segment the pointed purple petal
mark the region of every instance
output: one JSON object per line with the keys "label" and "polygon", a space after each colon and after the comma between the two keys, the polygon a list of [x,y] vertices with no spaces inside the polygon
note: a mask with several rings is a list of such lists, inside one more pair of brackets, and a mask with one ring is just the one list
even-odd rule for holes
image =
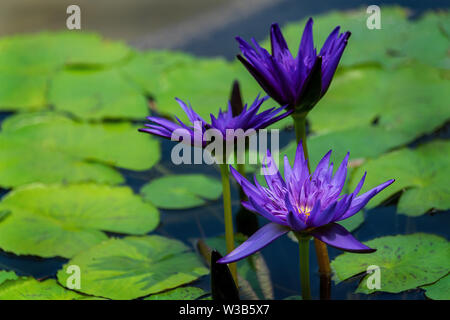
{"label": "pointed purple petal", "polygon": [[371,253],[377,250],[368,247],[360,242],[351,235],[352,234],[339,224],[333,223],[313,230],[312,229],[311,233],[314,237],[327,244],[338,249],[351,252],[360,253]]}
{"label": "pointed purple petal", "polygon": [[258,251],[266,246],[281,236],[285,234],[291,230],[284,226],[279,225],[275,223],[267,224],[256,232],[247,240],[229,254],[217,261],[219,263],[231,263],[242,259]]}
{"label": "pointed purple petal", "polygon": [[346,219],[352,216],[358,212],[377,194],[395,181],[395,180],[391,179],[380,185],[355,198],[347,212],[346,212],[338,218],[338,221]]}

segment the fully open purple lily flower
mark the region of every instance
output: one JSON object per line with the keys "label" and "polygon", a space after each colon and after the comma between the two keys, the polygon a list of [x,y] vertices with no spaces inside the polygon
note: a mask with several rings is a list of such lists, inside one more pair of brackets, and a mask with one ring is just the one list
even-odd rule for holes
{"label": "fully open purple lily flower", "polygon": [[[293,111],[288,111],[281,113],[286,107],[275,108],[271,108],[262,112],[258,113],[262,104],[268,97],[259,98],[259,94],[249,108],[246,103],[242,110],[233,113],[233,109],[229,102],[228,106],[228,110],[224,112],[220,109],[217,118],[212,113],[210,116],[212,121],[208,123],[194,111],[191,106],[176,98],[176,100],[187,115],[192,124],[191,126],[184,123],[177,117],[176,118],[178,123],[159,117],[146,117],[152,123],[144,125],[147,127],[139,129],[139,131],[148,133],[166,138],[171,139],[175,130],[185,130],[190,136],[192,145],[205,147],[208,143],[203,136],[204,132],[209,129],[217,129],[225,140],[227,137],[226,130],[231,129],[235,130],[242,129],[244,132],[250,129],[257,130],[262,129],[290,115]],[[182,141],[181,136],[178,141]]]}
{"label": "fully open purple lily flower", "polygon": [[[222,263],[231,263],[242,259],[252,254],[266,246],[276,239],[290,231],[312,236],[336,248],[347,251],[361,253],[369,253],[375,251],[357,240],[343,227],[335,222],[349,218],[361,210],[372,197],[391,184],[395,180],[390,180],[358,196],[363,185],[366,173],[362,178],[353,193],[341,195],[346,179],[349,154],[348,153],[333,177],[333,164],[329,165],[331,150],[322,158],[313,174],[309,173],[301,142],[297,149],[294,164],[292,169],[286,156],[284,160],[284,180],[279,172],[272,175],[264,174],[268,188],[262,187],[255,178],[255,186],[251,183],[230,166],[232,173],[237,181],[242,187],[248,198],[243,204],[247,209],[261,215],[271,221],[255,233],[246,241],[226,256],[217,262]],[[269,164],[274,165],[273,158],[269,155],[265,165]]]}
{"label": "fully open purple lily flower", "polygon": [[300,44],[297,57],[293,57],[277,23],[272,25],[270,33],[272,56],[253,39],[254,48],[240,37],[236,38],[240,45],[240,49],[244,57],[238,54],[238,58],[258,82],[265,92],[281,105],[287,105],[301,113],[309,111],[320,99],[326,93],[351,34],[350,32],[340,33],[340,26],[336,27],[329,35],[318,55],[313,42],[313,21],[311,17],[306,24]]}

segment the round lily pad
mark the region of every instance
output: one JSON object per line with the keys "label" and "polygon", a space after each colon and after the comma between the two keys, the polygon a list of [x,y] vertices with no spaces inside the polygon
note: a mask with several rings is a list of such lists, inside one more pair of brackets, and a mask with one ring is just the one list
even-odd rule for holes
{"label": "round lily pad", "polygon": [[97,70],[76,70],[65,70],[57,74],[52,78],[49,91],[49,103],[55,107],[55,109],[72,114],[78,118],[87,119],[144,119],[149,113],[147,100],[140,90],[134,86],[115,69]]}
{"label": "round lily pad", "polygon": [[[112,123],[96,124],[84,122],[77,122],[66,117],[49,113],[31,113],[16,115],[5,120],[0,137],[0,142],[3,146],[0,150],[0,165],[3,169],[1,174],[8,176],[3,185],[20,185],[20,182],[15,182],[11,176],[27,182],[32,182],[32,178],[38,177],[43,180],[33,180],[43,182],[79,181],[121,182],[122,178],[110,169],[96,164],[101,163],[133,170],[144,170],[150,168],[159,161],[160,157],[159,141],[155,138],[141,134],[137,131],[138,127],[127,123]],[[38,168],[44,169],[48,176],[39,172],[32,166],[26,168],[26,162],[35,163]],[[51,171],[52,166],[46,165],[48,161],[56,166],[54,175]],[[16,168],[16,162],[23,163],[23,167]],[[13,174],[5,172],[11,170]],[[23,171],[18,170],[25,167]],[[72,173],[69,169],[74,169]],[[87,176],[91,173],[92,177]]]}
{"label": "round lily pad", "polygon": [[416,288],[434,282],[447,274],[450,267],[450,247],[448,241],[444,238],[430,234],[418,233],[409,235],[388,236],[377,238],[364,243],[368,246],[378,250],[371,254],[365,254],[345,253],[340,255],[330,263],[334,271],[334,279],[336,283],[343,281],[353,276],[366,272],[369,266],[378,266],[380,269],[380,288],[373,287],[369,288],[367,284],[368,280],[372,275],[368,274],[362,279],[356,292],[366,293],[366,294],[378,291],[397,293],[407,290]]}
{"label": "round lily pad", "polygon": [[199,174],[185,174],[183,175],[169,175],[153,180],[149,183],[143,186],[141,190],[144,199],[152,203],[159,208],[170,209],[179,209],[196,207],[204,204],[209,200],[215,200],[222,194],[222,187],[221,182],[214,178]]}
{"label": "round lily pad", "polygon": [[[68,265],[79,265],[81,272],[81,292],[93,295],[115,299],[133,299],[160,292],[189,283],[208,273],[208,269],[205,268],[194,253],[190,251],[188,247],[179,241],[155,235],[142,237],[128,237],[121,239],[110,239],[82,252],[69,261]],[[64,269],[58,272],[58,281],[62,284],[66,283],[67,274]]]}
{"label": "round lily pad", "polygon": [[69,258],[80,252],[108,238],[102,231],[142,235],[154,230],[159,222],[159,214],[156,208],[150,204],[144,202],[127,187],[112,187],[104,185],[86,184],[63,186],[34,184],[17,189],[3,198],[0,204],[1,210],[10,210],[11,214],[0,223],[0,246],[3,250],[19,254],[36,255],[44,257],[60,256]]}
{"label": "round lily pad", "polygon": [[435,141],[430,143],[423,145],[414,150],[408,149],[403,149],[392,152],[375,159],[369,161],[355,171],[353,175],[354,179],[351,180],[350,187],[354,188],[358,182],[364,171],[368,172],[365,183],[361,192],[367,191],[370,187],[386,181],[388,179],[395,178],[396,182],[372,201],[370,203],[368,207],[373,207],[397,193],[404,190],[402,194],[398,205],[397,212],[403,214],[411,216],[418,216],[423,214],[431,209],[444,210],[450,208],[450,200],[448,196],[450,189],[446,178],[450,175],[447,156],[450,151],[450,143],[445,141]]}

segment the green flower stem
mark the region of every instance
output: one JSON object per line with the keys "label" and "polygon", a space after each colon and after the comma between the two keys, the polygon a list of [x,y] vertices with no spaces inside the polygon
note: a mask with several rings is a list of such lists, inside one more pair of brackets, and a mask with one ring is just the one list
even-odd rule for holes
{"label": "green flower stem", "polygon": [[[294,120],[294,124],[297,144],[302,140],[302,145],[305,157],[307,161],[309,171],[311,172],[308,151],[307,147],[306,130],[306,119],[307,113],[299,113],[301,114],[294,113],[292,116]],[[316,253],[318,261],[319,268],[319,272],[321,275],[330,276],[331,274],[331,270],[327,248],[325,243],[317,239],[314,239]]]}
{"label": "green flower stem", "polygon": [[[231,202],[230,184],[229,177],[229,173],[228,164],[224,163],[220,165],[222,182],[223,192],[224,217],[225,227],[225,233],[227,253],[233,252],[234,248],[234,237],[233,222]],[[230,269],[232,275],[237,287],[238,283],[236,263],[232,263],[228,265]]]}
{"label": "green flower stem", "polygon": [[302,295],[302,300],[311,300],[310,280],[309,271],[309,248],[310,236],[297,233],[295,234],[298,240],[299,246],[300,268],[300,276]]}

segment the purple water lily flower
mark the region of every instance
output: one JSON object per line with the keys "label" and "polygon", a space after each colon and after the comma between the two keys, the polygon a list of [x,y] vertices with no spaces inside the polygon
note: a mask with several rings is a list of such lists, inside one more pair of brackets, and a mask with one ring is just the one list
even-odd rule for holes
{"label": "purple water lily flower", "polygon": [[318,55],[313,42],[313,21],[311,17],[306,24],[300,44],[297,57],[293,57],[277,23],[272,25],[270,34],[272,55],[252,38],[254,48],[240,37],[236,38],[240,45],[240,49],[244,57],[237,55],[239,59],[269,96],[275,100],[281,105],[287,105],[302,113],[310,110],[320,99],[326,93],[351,34],[350,32],[340,33],[340,26],[336,27],[329,35]]}
{"label": "purple water lily flower", "polygon": [[[284,181],[278,170],[276,174],[265,175],[268,188],[263,187],[255,179],[255,186],[251,183],[230,166],[233,176],[242,187],[249,200],[242,203],[247,209],[261,215],[271,221],[255,233],[246,241],[226,256],[217,262],[222,263],[231,263],[242,259],[252,254],[266,246],[276,239],[290,231],[312,236],[336,248],[347,251],[361,253],[367,253],[375,251],[357,240],[343,227],[335,222],[349,218],[361,210],[368,202],[374,196],[395,181],[390,180],[358,196],[363,185],[366,173],[363,176],[353,193],[341,195],[346,179],[349,154],[348,153],[333,177],[333,164],[329,165],[331,150],[322,158],[313,174],[309,173],[301,142],[297,149],[294,164],[292,169],[286,156],[284,160]],[[273,158],[269,154],[265,162],[265,166],[274,164]]]}
{"label": "purple water lily flower", "polygon": [[[288,111],[281,113],[287,107],[271,108],[259,113],[260,108],[263,103],[268,97],[259,98],[259,94],[249,108],[246,103],[240,113],[234,112],[230,103],[228,103],[228,110],[223,112],[220,108],[216,118],[212,113],[210,116],[212,122],[208,123],[194,111],[190,104],[188,105],[178,98],[176,100],[187,115],[192,125],[188,125],[184,123],[177,117],[175,122],[159,117],[146,117],[152,123],[144,125],[146,128],[139,129],[139,131],[148,133],[170,139],[176,130],[183,130],[190,135],[192,145],[205,147],[208,143],[203,136],[204,132],[209,129],[217,129],[225,140],[227,137],[226,130],[231,129],[236,130],[241,129],[246,132],[249,129],[257,130],[262,129],[290,115],[293,111]],[[180,136],[178,141],[183,140]]]}

